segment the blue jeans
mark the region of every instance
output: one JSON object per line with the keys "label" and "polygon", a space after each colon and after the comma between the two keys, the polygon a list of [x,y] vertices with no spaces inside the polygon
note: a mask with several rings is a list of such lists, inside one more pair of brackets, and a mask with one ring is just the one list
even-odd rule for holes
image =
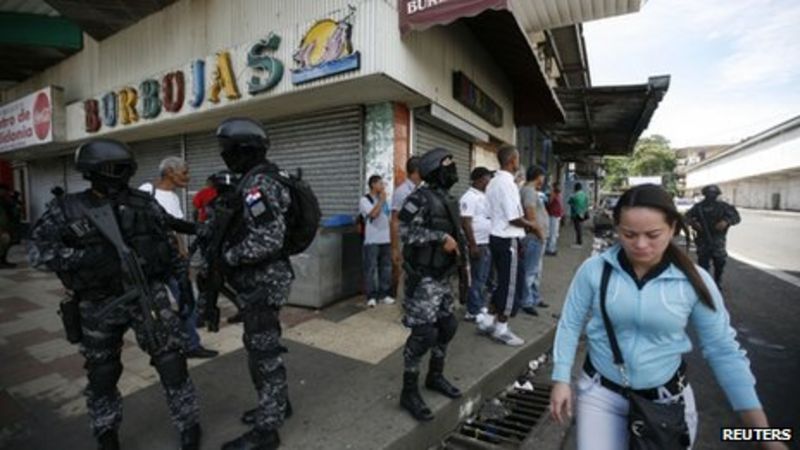
{"label": "blue jeans", "polygon": [[485,288],[492,268],[491,252],[488,244],[478,245],[479,256],[470,258],[472,284],[468,292],[467,307],[468,314],[477,315],[486,304]]}
{"label": "blue jeans", "polygon": [[519,307],[531,307],[541,303],[541,298],[539,288],[541,276],[543,257],[545,247],[543,241],[534,236],[526,236],[522,242],[524,253],[523,263],[524,267],[524,282],[518,300]]}
{"label": "blue jeans", "polygon": [[[184,327],[189,337],[189,344],[188,349],[189,351],[197,349],[200,347],[200,338],[196,328],[197,318],[197,306],[195,303],[195,306],[192,310],[187,318],[183,322]],[[170,278],[167,285],[172,295],[177,301],[181,298],[180,295],[181,294],[177,278]]]}
{"label": "blue jeans", "polygon": [[363,247],[363,262],[366,294],[368,299],[380,299],[391,295],[392,272],[391,249],[390,244],[365,244]]}

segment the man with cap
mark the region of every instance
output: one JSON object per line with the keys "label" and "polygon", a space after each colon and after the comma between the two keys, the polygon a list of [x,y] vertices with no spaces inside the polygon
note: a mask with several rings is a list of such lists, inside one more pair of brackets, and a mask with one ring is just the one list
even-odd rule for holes
{"label": "man with cap", "polygon": [[726,244],[726,236],[730,226],[738,224],[741,220],[738,212],[734,206],[718,199],[721,194],[720,188],[716,185],[707,185],[701,191],[704,197],[702,201],[694,205],[686,214],[687,223],[695,230],[698,264],[709,272],[713,260],[715,281],[720,287],[723,270],[727,259]]}
{"label": "man with cap", "polygon": [[226,267],[226,279],[239,295],[243,308],[242,314],[244,326],[243,342],[247,353],[250,376],[257,392],[258,407],[246,412],[241,420],[254,425],[252,429],[236,439],[224,444],[223,450],[265,450],[278,448],[280,444],[278,432],[289,412],[286,370],[281,355],[287,349],[281,345],[280,308],[287,302],[294,275],[288,255],[283,250],[287,232],[287,216],[291,201],[291,191],[271,174],[278,173],[278,167],[266,159],[269,142],[265,129],[258,122],[244,118],[232,118],[221,123],[216,132],[221,149],[221,157],[229,169],[242,177],[237,190],[239,205],[233,222],[234,228],[225,233],[221,257]]}
{"label": "man with cap", "polygon": [[[91,427],[101,449],[119,449],[118,431],[122,418],[122,400],[117,384],[122,372],[121,355],[124,333],[132,327],[140,347],[150,355],[152,365],[159,375],[166,397],[172,421],[179,431],[182,449],[198,449],[200,444],[199,409],[194,387],[189,377],[185,355],[187,340],[180,320],[171,309],[164,283],[173,276],[186,280],[186,269],[174,241],[170,239],[167,214],[149,194],[129,187],[128,183],[137,168],[130,150],[124,143],[98,138],[78,147],[75,159],[76,167],[91,184],[90,189],[77,193],[66,194],[51,201],[46,211],[32,229],[29,258],[33,267],[55,272],[73,298],[61,304],[62,319],[70,342],[80,343],[80,351],[86,360],[88,382],[85,392]],[[135,280],[140,280],[138,295],[124,302]],[[128,258],[124,269],[119,255],[126,255],[123,246],[136,257],[135,263]],[[190,308],[190,298],[180,302]],[[115,235],[121,237],[122,243],[113,241]],[[142,291],[149,292],[149,297],[142,298]],[[139,264],[138,270],[130,264]]]}
{"label": "man with cap", "polygon": [[489,236],[491,229],[491,219],[488,202],[485,193],[486,188],[493,176],[493,172],[484,167],[476,167],[471,174],[471,186],[462,196],[460,200],[460,213],[462,226],[469,246],[469,252],[472,283],[468,292],[467,305],[467,311],[464,317],[465,321],[474,321],[479,313],[486,308],[485,288],[491,271],[491,254],[489,248]]}
{"label": "man with cap", "polygon": [[454,315],[454,298],[449,281],[456,272],[460,257],[466,257],[467,246],[458,215],[458,205],[448,191],[458,180],[455,162],[451,154],[445,149],[434,148],[421,157],[419,164],[420,177],[426,182],[407,197],[399,214],[401,236],[404,254],[404,268],[406,273],[403,324],[412,330],[404,349],[404,374],[400,403],[416,420],[427,421],[433,419],[433,414],[420,395],[418,384],[421,360],[430,350],[431,354],[425,386],[450,398],[457,398],[461,396],[460,390],[449,382],[443,375],[445,357],[448,345],[454,336],[457,328],[457,321]]}

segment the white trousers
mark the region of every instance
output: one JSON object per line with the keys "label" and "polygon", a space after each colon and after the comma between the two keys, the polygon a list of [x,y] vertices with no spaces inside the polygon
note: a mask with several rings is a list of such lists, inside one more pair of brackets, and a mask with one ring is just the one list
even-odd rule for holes
{"label": "white trousers", "polygon": [[546,247],[546,251],[553,253],[557,251],[557,241],[559,236],[560,228],[560,217],[550,216],[548,220],[549,224],[547,240]]}
{"label": "white trousers", "polygon": [[[577,433],[577,450],[622,450],[628,448],[629,440],[629,432],[627,426],[627,417],[629,410],[628,400],[621,395],[604,387],[600,383],[599,373],[590,378],[586,373],[582,373],[577,383],[577,400],[576,411]],[[698,419],[693,391],[691,386],[687,386],[678,396],[672,396],[667,390],[662,388],[660,401],[665,403],[677,401],[682,395],[685,405],[685,416],[689,431],[692,446],[696,438]]]}

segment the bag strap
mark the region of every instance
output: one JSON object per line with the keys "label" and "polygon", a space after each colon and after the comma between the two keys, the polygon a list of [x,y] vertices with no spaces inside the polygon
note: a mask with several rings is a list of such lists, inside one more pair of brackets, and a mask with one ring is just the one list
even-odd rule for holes
{"label": "bag strap", "polygon": [[604,325],[610,344],[614,359],[614,363],[619,369],[622,376],[625,388],[629,386],[629,381],[624,366],[624,360],[609,316],[607,311],[606,304],[607,293],[610,276],[613,269],[610,263],[604,262],[600,288],[600,304]]}

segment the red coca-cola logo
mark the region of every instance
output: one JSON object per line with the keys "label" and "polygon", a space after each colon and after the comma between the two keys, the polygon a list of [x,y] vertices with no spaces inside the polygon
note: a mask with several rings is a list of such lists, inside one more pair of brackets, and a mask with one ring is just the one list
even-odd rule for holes
{"label": "red coca-cola logo", "polygon": [[49,134],[51,125],[51,107],[49,99],[46,93],[42,92],[38,94],[35,100],[33,110],[33,123],[35,134],[39,140],[43,140],[47,138]]}

